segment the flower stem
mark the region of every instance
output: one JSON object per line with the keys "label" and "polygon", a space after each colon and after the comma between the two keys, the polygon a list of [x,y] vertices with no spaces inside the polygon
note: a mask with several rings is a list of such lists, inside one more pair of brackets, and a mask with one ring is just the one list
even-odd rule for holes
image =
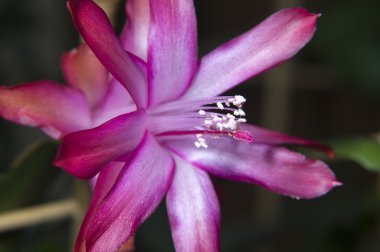
{"label": "flower stem", "polygon": [[59,220],[73,215],[77,209],[77,206],[75,201],[71,199],[65,199],[67,200],[62,200],[29,207],[14,210],[0,214],[0,232],[3,232],[21,228],[23,228],[51,221]]}

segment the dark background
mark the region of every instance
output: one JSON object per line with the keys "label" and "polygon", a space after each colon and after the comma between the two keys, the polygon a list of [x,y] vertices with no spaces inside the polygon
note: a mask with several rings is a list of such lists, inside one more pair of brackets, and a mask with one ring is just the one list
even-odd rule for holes
{"label": "dark background", "polygon": [[[313,12],[322,13],[315,37],[294,59],[282,66],[249,81],[230,93],[244,95],[248,101],[245,107],[250,122],[294,135],[324,142],[332,139],[377,133],[380,128],[380,73],[379,69],[380,49],[380,4],[377,0],[293,1],[266,1],[238,0],[233,2],[225,0],[196,1],[198,20],[200,56],[217,46],[252,27],[281,7],[302,6]],[[255,186],[214,179],[222,208],[222,251],[297,252],[343,251],[348,252],[380,251],[380,219],[379,212],[380,180],[377,174],[367,171],[352,161],[336,160],[328,162],[344,186],[334,190],[325,196],[314,200],[297,200],[275,195]],[[77,46],[78,38],[63,0],[0,0],[0,85],[11,85],[44,79],[64,80],[60,71],[60,58],[62,53]],[[70,251],[70,245],[72,220],[68,219],[0,234],[0,251]],[[10,170],[11,161],[30,144],[45,136],[39,130],[16,125],[0,119],[0,171],[5,174]],[[139,230],[136,237],[137,252],[173,251],[164,205],[158,210]],[[49,167],[51,171],[39,177],[37,194],[24,196],[28,199],[12,206],[16,208],[68,197],[73,194],[73,180],[58,169]],[[4,205],[13,200],[13,195],[1,190]],[[19,187],[22,174],[11,178],[12,186]],[[121,7],[116,27],[122,27],[124,18]],[[0,207],[5,212],[13,207]]]}

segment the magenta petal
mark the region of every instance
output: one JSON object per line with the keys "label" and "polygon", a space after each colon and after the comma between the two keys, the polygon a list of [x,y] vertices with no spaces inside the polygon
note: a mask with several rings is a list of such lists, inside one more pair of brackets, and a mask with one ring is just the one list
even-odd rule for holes
{"label": "magenta petal", "polygon": [[146,61],[147,59],[147,51],[148,33],[150,18],[150,11],[149,0],[128,0],[126,3],[127,22],[121,36],[121,42],[126,50],[131,53]]}
{"label": "magenta petal", "polygon": [[42,128],[47,134],[54,138],[59,138],[66,134],[87,128],[91,125],[89,112],[90,112],[86,99],[80,91],[73,89],[52,81],[40,81],[36,82],[10,87],[0,87],[0,115],[6,119],[20,124]]}
{"label": "magenta petal", "polygon": [[175,140],[168,142],[168,146],[175,152],[195,165],[217,176],[238,181],[254,183],[258,184],[272,191],[289,196],[303,198],[311,198],[320,196],[326,193],[339,183],[336,181],[335,176],[325,163],[321,161],[309,159],[301,154],[294,152],[282,147],[276,147],[264,144],[250,144],[238,141],[228,138],[223,138],[215,139],[211,138],[207,140],[209,146],[207,150],[194,147],[193,139],[181,140]]}
{"label": "magenta petal", "polygon": [[86,44],[82,44],[76,49],[74,49],[69,52],[65,54],[62,60],[62,66],[63,72],[68,83],[72,86],[78,89],[83,91],[86,96],[88,101],[92,108],[95,108],[104,97],[106,95],[108,88],[108,73],[104,66],[102,65],[90,49]]}
{"label": "magenta petal", "polygon": [[203,251],[208,252],[219,251],[220,212],[218,200],[209,177],[207,173],[195,167],[178,157],[175,159],[176,167],[174,178],[167,195],[167,207],[171,229],[175,247],[177,252],[194,251]]}
{"label": "magenta petal", "polygon": [[145,129],[145,120],[146,118],[144,109],[119,116],[95,128],[73,133],[64,137],[61,145],[58,151],[57,157],[54,163],[55,165],[80,178],[84,178],[89,179],[95,175],[109,162],[121,157],[134,149],[138,144],[143,136]]}
{"label": "magenta petal", "polygon": [[[135,104],[132,98],[128,92],[123,85],[118,82],[113,76],[110,76],[109,85],[108,90],[104,98],[100,103],[94,113],[94,121],[95,127],[113,118],[122,114],[128,113],[137,109]],[[146,73],[146,64],[143,60],[131,54],[130,55],[132,59],[142,72]]]}
{"label": "magenta petal", "polygon": [[156,208],[166,193],[169,186],[172,180],[174,168],[174,163],[169,153],[158,144],[150,133],[146,133],[145,137],[137,148],[129,157],[125,166],[120,173],[113,187],[98,208],[89,228],[87,234],[87,247],[89,251],[115,251],[133,235],[138,227]]}
{"label": "magenta petal", "polygon": [[78,235],[76,241],[75,245],[74,252],[86,251],[86,237],[88,229],[94,217],[99,206],[112,188],[121,170],[126,164],[122,162],[110,162],[100,173],[97,177],[96,183],[92,183],[94,188],[91,202],[89,208],[83,221]]}
{"label": "magenta petal", "polygon": [[248,124],[241,124],[240,127],[242,130],[246,130],[252,133],[254,139],[254,143],[259,143],[273,145],[279,145],[288,144],[297,145],[301,145],[313,148],[318,149],[326,153],[331,159],[334,155],[334,151],[328,146],[309,140],[299,138],[283,134],[282,133],[273,131]]}
{"label": "magenta petal", "polygon": [[276,13],[251,30],[223,45],[202,58],[199,71],[195,77],[192,85],[184,96],[187,98],[216,96],[240,83],[245,80],[281,63],[296,54],[312,37],[316,28],[316,20],[319,15],[311,14],[307,10],[300,8],[282,10]]}
{"label": "magenta petal", "polygon": [[69,0],[74,21],[79,31],[89,46],[101,62],[118,81],[126,87],[138,107],[146,107],[147,103],[147,90],[146,81],[144,75],[125,51],[115,34],[111,24],[103,10],[91,0]]}
{"label": "magenta petal", "polygon": [[155,105],[165,101],[172,100],[183,94],[188,87],[192,79],[197,67],[197,40],[196,21],[195,12],[192,0],[179,0],[175,1],[169,0],[164,0],[160,1],[150,1],[151,11],[151,22],[149,31],[148,46],[148,61],[149,105]]}

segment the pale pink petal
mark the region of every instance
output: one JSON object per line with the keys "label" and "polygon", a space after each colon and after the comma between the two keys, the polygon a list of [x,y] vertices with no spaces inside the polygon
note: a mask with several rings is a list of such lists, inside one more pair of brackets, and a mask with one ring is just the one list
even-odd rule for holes
{"label": "pale pink petal", "polygon": [[52,81],[39,81],[10,87],[0,87],[0,115],[6,119],[20,124],[42,128],[47,134],[54,138],[59,138],[69,133],[87,128],[91,125],[89,112],[90,112],[86,99],[83,94],[79,91]]}
{"label": "pale pink petal", "polygon": [[112,188],[121,170],[126,164],[122,162],[111,162],[106,165],[102,171],[97,176],[96,183],[92,183],[93,188],[93,194],[90,205],[88,209],[85,217],[83,221],[78,235],[76,241],[75,245],[74,252],[79,252],[86,251],[86,239],[87,231],[95,215],[99,205],[103,202],[104,199]]}
{"label": "pale pink petal", "polygon": [[309,13],[307,10],[300,8],[282,10],[276,13],[251,30],[221,46],[202,58],[199,71],[195,77],[192,85],[185,95],[185,98],[198,98],[214,96],[218,95],[247,79],[279,64],[296,54],[311,38],[315,32],[317,15]]}
{"label": "pale pink petal", "polygon": [[274,192],[294,197],[305,198],[311,198],[320,196],[326,193],[340,183],[336,181],[335,176],[325,163],[321,161],[309,159],[301,154],[294,152],[282,147],[277,147],[264,144],[251,144],[223,137],[218,139],[212,138],[207,139],[208,149],[202,149],[194,147],[194,139],[189,138],[177,140],[173,140],[167,143],[170,149],[179,155],[201,168],[212,174],[228,179],[244,182],[256,183]]}
{"label": "pale pink petal", "polygon": [[150,1],[151,11],[151,21],[148,40],[148,60],[149,106],[158,104],[162,102],[174,99],[183,94],[188,87],[192,79],[197,67],[197,37],[195,12],[192,0],[179,0],[175,1],[169,0],[164,0],[160,1]]}
{"label": "pale pink petal", "polygon": [[132,151],[138,144],[143,136],[145,129],[145,123],[146,117],[144,109],[119,116],[95,128],[73,133],[64,137],[61,145],[58,151],[57,157],[54,163],[55,165],[80,178],[84,178],[89,179],[98,173],[107,163],[123,156]]}
{"label": "pale pink petal", "polygon": [[109,88],[105,96],[94,113],[94,125],[97,126],[111,119],[120,115],[128,113],[136,110],[136,106],[126,89],[118,82],[113,78],[109,82]]}
{"label": "pale pink petal", "polygon": [[83,91],[89,103],[92,108],[96,108],[102,100],[106,94],[108,89],[108,80],[109,76],[107,71],[103,65],[99,61],[90,49],[86,44],[82,44],[76,49],[74,49],[64,55],[62,61],[62,67],[65,78],[70,85],[78,89]]}
{"label": "pale pink petal", "polygon": [[134,63],[140,71],[141,72],[142,72],[145,77],[147,74],[147,64],[145,60],[127,51],[127,53],[130,57]]}
{"label": "pale pink petal", "polygon": [[175,158],[176,168],[174,178],[167,195],[167,207],[171,230],[175,247],[177,252],[188,252],[192,251],[203,252],[208,252],[219,251],[220,212],[218,200],[209,177],[206,172],[200,170],[179,157]]}
{"label": "pale pink petal", "polygon": [[263,128],[248,124],[240,124],[240,129],[250,131],[254,138],[254,143],[259,143],[273,145],[281,145],[286,144],[297,145],[301,145],[313,148],[318,149],[324,152],[330,157],[334,157],[334,151],[329,146],[318,143],[313,141],[291,136]]}
{"label": "pale pink petal", "polygon": [[125,5],[127,17],[127,22],[122,33],[121,38],[121,42],[126,50],[131,53],[137,56],[145,61],[147,60],[147,51],[148,33],[150,18],[150,13],[149,0],[128,0]]}
{"label": "pale pink petal", "polygon": [[125,86],[138,107],[146,107],[147,103],[147,87],[145,77],[144,75],[125,51],[115,34],[111,24],[103,10],[91,0],[70,0],[69,3],[73,18],[79,32],[101,62],[118,81]]}
{"label": "pale pink petal", "polygon": [[120,173],[113,187],[98,207],[87,233],[87,246],[88,251],[115,251],[133,235],[138,227],[156,208],[166,193],[169,186],[172,180],[174,168],[174,163],[170,154],[158,144],[150,133],[147,132],[142,142],[129,157],[125,166]]}

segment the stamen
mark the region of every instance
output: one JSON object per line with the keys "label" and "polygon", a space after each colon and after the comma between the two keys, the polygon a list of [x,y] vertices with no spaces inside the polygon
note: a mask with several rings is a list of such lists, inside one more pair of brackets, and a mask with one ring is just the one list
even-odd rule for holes
{"label": "stamen", "polygon": [[200,110],[198,111],[199,115],[203,115],[201,116],[206,115],[206,112],[204,110]]}
{"label": "stamen", "polygon": [[191,134],[197,136],[194,145],[198,148],[209,148],[205,136],[215,136],[213,137],[227,136],[240,141],[249,142],[253,142],[253,136],[248,132],[239,130],[239,124],[246,122],[245,113],[242,108],[246,100],[242,95],[234,96],[221,96],[209,98],[204,98],[196,100],[180,100],[166,103],[148,110],[148,114],[151,121],[150,131],[157,136],[172,136],[187,135]]}
{"label": "stamen", "polygon": [[224,109],[224,107],[222,103],[220,102],[218,102],[216,103],[218,108],[222,110]]}
{"label": "stamen", "polygon": [[238,107],[243,105],[246,101],[246,100],[243,96],[239,95],[235,95],[234,100],[232,102],[234,105]]}
{"label": "stamen", "polygon": [[235,119],[235,116],[234,116],[229,113],[227,113],[226,117],[227,115],[227,118],[231,119]]}
{"label": "stamen", "polygon": [[194,142],[195,146],[198,148],[203,148],[207,149],[208,147],[207,142],[206,144],[206,139],[204,139],[202,134],[196,134],[197,140],[198,141]]}

